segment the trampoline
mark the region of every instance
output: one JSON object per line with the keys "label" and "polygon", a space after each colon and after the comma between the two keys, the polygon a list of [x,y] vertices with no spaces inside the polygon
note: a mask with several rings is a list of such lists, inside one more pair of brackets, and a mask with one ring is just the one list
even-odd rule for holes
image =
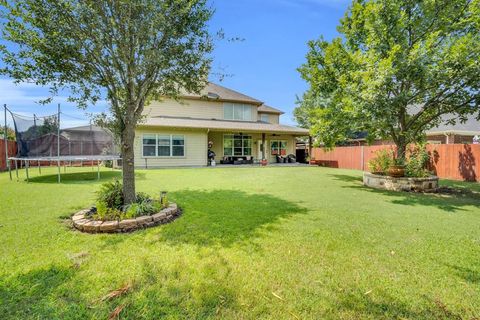
{"label": "trampoline", "polygon": [[[20,169],[24,165],[27,181],[29,181],[29,168],[32,162],[36,163],[41,175],[41,167],[55,163],[58,168],[57,173],[59,184],[61,180],[61,166],[63,165],[65,172],[67,164],[80,163],[81,167],[86,163],[93,168],[96,163],[97,169],[97,179],[100,179],[100,162],[111,161],[113,171],[116,161],[120,160],[113,134],[107,130],[94,125],[90,121],[62,113],[58,104],[58,114],[43,116],[32,115],[31,117],[14,113],[4,105],[5,123],[5,134],[7,130],[7,113],[8,111],[13,121],[17,145],[17,155],[9,158],[7,148],[5,153],[11,181],[12,175],[11,161],[15,162],[15,169],[18,180],[18,162],[20,162]],[[77,124],[79,120],[87,123],[70,127],[62,126],[61,120],[66,117],[74,118]]]}

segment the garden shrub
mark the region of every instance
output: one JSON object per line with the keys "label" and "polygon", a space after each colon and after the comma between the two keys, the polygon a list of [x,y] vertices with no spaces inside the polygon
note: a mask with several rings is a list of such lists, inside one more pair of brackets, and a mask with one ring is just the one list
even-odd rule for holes
{"label": "garden shrub", "polygon": [[161,200],[154,199],[148,194],[141,192],[137,193],[135,203],[125,205],[122,189],[122,184],[116,180],[114,181],[103,184],[97,194],[96,211],[93,215],[95,219],[104,221],[111,220],[120,220],[129,219],[145,215],[151,215],[157,213],[162,209],[168,206],[168,201],[166,200],[166,196]]}
{"label": "garden shrub", "polygon": [[113,208],[121,210],[124,204],[123,188],[121,183],[117,180],[113,181],[102,184],[99,191],[97,193],[97,201],[105,203],[108,208]]}
{"label": "garden shrub", "polygon": [[408,177],[427,177],[431,175],[431,172],[427,169],[430,162],[430,156],[428,153],[424,144],[418,144],[408,152],[408,158],[404,161],[399,159],[395,159],[393,150],[385,149],[378,150],[375,154],[376,156],[368,162],[369,172],[386,175],[388,168],[392,165],[405,165],[405,175]]}
{"label": "garden shrub", "polygon": [[390,166],[395,164],[394,155],[393,150],[386,149],[382,149],[375,152],[375,157],[368,162],[368,165],[370,172],[384,175],[388,172],[387,171]]}
{"label": "garden shrub", "polygon": [[120,220],[124,219],[124,214],[121,210],[114,208],[109,208],[106,204],[106,203],[101,201],[97,201],[96,206],[96,213],[92,216],[97,220],[107,221],[112,220]]}
{"label": "garden shrub", "polygon": [[415,146],[412,150],[410,150],[409,156],[405,168],[405,175],[408,177],[427,177],[431,175],[431,172],[427,169],[430,162],[430,156],[428,153],[424,144],[420,144]]}

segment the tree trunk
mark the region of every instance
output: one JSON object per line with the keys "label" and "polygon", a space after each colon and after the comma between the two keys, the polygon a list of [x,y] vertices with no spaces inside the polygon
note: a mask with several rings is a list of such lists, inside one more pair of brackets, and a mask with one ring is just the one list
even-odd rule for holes
{"label": "tree trunk", "polygon": [[125,130],[122,135],[121,147],[122,157],[123,185],[123,192],[125,204],[129,204],[135,202],[136,198],[135,185],[134,156],[134,147],[135,129],[135,125],[130,124],[126,124]]}
{"label": "tree trunk", "polygon": [[406,152],[407,144],[405,140],[406,139],[399,139],[396,141],[397,151],[397,158],[401,163],[405,162],[406,158]]}

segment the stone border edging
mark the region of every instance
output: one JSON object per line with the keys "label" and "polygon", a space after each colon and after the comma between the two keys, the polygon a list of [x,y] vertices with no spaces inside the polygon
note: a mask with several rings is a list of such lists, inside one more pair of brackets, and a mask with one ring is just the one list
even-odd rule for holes
{"label": "stone border edging", "polygon": [[72,216],[73,226],[80,231],[88,233],[110,233],[131,232],[140,229],[147,228],[162,224],[165,224],[174,220],[181,214],[181,211],[175,203],[171,203],[167,208],[162,209],[159,213],[148,216],[142,216],[131,219],[129,219],[118,221],[103,221],[90,219],[86,216],[90,211],[90,209],[85,209],[78,212]]}
{"label": "stone border edging", "polygon": [[366,172],[365,172],[363,176],[363,185],[373,188],[394,191],[411,191],[430,192],[434,192],[438,189],[439,185],[439,178],[436,176],[432,176],[423,178],[407,177],[403,177],[397,178],[388,176],[378,175]]}

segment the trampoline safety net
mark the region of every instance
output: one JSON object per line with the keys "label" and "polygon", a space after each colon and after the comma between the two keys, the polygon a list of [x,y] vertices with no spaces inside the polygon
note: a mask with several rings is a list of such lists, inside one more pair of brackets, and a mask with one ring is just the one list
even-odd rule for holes
{"label": "trampoline safety net", "polygon": [[59,119],[58,115],[39,117],[35,116],[30,118],[22,115],[11,113],[13,120],[16,135],[17,147],[17,158],[28,159],[67,159],[71,160],[80,159],[109,159],[118,158],[118,153],[115,144],[113,135],[108,131],[93,125],[88,125],[59,129]]}

